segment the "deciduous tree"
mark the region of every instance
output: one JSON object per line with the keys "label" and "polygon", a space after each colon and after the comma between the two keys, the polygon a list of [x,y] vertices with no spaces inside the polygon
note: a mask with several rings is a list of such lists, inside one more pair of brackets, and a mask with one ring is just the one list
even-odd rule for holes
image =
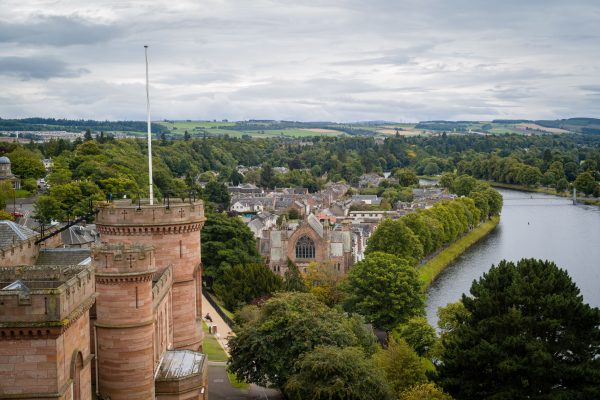
{"label": "deciduous tree", "polygon": [[349,347],[341,349],[333,346],[321,346],[306,354],[297,364],[298,372],[290,378],[284,388],[286,396],[291,400],[384,400],[391,399],[390,391],[382,371],[376,368],[372,360],[365,355],[361,348]]}
{"label": "deciduous tree", "polygon": [[348,295],[345,306],[349,310],[363,315],[367,321],[372,323],[379,328],[390,331],[413,316],[422,314],[424,305],[419,282],[415,268],[406,261],[390,254],[379,252],[374,252],[358,263],[350,270],[345,288]]}
{"label": "deciduous tree", "polygon": [[[298,371],[299,367],[297,363],[302,356],[317,347],[325,345],[341,347],[360,346],[368,353],[372,351],[372,339],[366,347],[364,337],[368,335],[365,326],[359,320],[349,318],[342,313],[327,306],[310,294],[304,293],[278,293],[262,305],[258,316],[240,326],[234,328],[235,336],[229,339],[230,357],[229,368],[239,379],[264,386],[283,388],[290,377]],[[364,334],[356,335],[356,330],[362,330]]]}

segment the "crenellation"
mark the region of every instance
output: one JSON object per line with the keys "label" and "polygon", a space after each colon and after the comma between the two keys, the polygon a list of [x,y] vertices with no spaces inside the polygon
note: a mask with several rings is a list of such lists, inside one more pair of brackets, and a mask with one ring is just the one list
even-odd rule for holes
{"label": "crenellation", "polygon": [[94,294],[93,270],[89,267],[81,266],[72,267],[58,266],[36,267],[0,268],[0,289],[18,280],[25,284],[26,290],[0,290],[0,326],[4,327],[17,323],[22,324],[52,322],[62,321],[69,317],[81,303]]}
{"label": "crenellation", "polygon": [[[139,207],[137,203],[129,201],[119,201],[110,203],[106,202],[99,204],[99,211],[97,219],[98,225],[110,225],[111,227],[136,225],[136,229],[151,225],[155,226],[160,225],[174,225],[201,221],[205,221],[204,210],[204,206],[202,200],[197,200],[194,202],[178,202],[172,201],[169,205],[163,204],[157,205],[141,204]],[[136,234],[140,234],[139,230]]]}

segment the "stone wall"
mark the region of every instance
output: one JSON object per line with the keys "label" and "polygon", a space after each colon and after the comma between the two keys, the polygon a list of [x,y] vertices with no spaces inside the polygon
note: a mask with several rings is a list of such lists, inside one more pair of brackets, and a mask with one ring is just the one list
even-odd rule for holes
{"label": "stone wall", "polygon": [[11,399],[9,398],[72,399],[71,393],[79,395],[78,399],[85,400],[91,400],[91,365],[89,329],[89,313],[87,309],[74,321],[68,327],[40,330],[40,334],[31,335],[28,330],[18,330],[19,334],[9,338],[0,336],[0,398]]}
{"label": "stone wall", "polygon": [[[54,248],[62,246],[63,244],[60,233],[41,243],[36,245],[35,241],[39,239],[39,236],[35,236],[27,240],[17,242],[13,245],[0,249],[0,267],[9,266],[28,265],[32,265],[34,264],[40,250],[44,248]],[[52,231],[47,231],[48,233]]]}

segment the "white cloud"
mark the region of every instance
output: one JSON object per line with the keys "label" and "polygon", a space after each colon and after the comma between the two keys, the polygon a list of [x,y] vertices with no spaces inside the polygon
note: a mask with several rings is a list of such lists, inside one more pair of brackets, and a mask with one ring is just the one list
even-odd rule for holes
{"label": "white cloud", "polygon": [[277,0],[132,1],[124,2],[102,1],[0,0],[3,12],[0,18],[0,117],[44,116],[77,118],[144,119],[144,44],[150,44],[150,70],[153,117],[157,119],[235,119],[258,118],[351,121],[366,119],[405,120],[446,119],[483,119],[503,117],[552,118],[580,115],[596,116],[600,70],[599,35],[600,3],[592,0],[548,0],[485,2],[474,0],[376,0],[306,1]]}

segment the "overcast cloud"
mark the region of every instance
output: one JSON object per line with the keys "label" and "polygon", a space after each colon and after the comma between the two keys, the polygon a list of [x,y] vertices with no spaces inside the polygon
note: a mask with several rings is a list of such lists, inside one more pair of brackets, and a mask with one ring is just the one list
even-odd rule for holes
{"label": "overcast cloud", "polygon": [[318,1],[222,0],[86,1],[0,0],[0,118],[40,116],[62,118],[145,119],[144,62],[143,44],[149,44],[152,113],[153,119],[265,119],[349,121],[368,120],[415,121],[432,119],[563,118],[578,116],[600,117],[600,2],[596,0],[506,0],[499,2],[473,0],[354,0]]}

